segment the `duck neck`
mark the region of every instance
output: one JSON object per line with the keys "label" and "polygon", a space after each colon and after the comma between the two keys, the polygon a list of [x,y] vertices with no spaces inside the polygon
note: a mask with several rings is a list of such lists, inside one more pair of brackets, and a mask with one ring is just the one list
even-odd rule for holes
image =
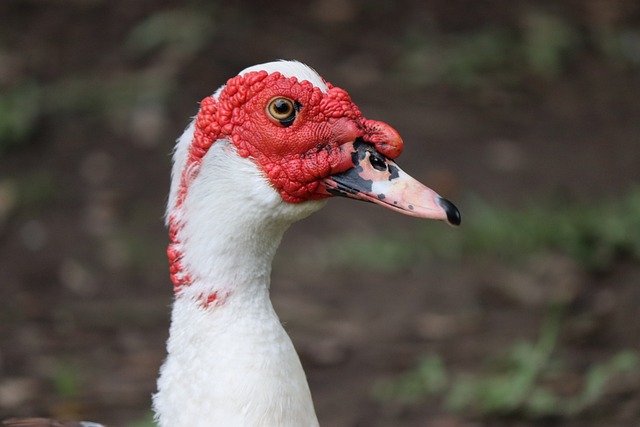
{"label": "duck neck", "polygon": [[315,203],[305,207],[285,203],[261,176],[252,162],[238,156],[229,145],[216,143],[204,159],[197,177],[192,182],[177,214],[178,226],[172,229],[173,250],[179,255],[178,281],[174,279],[176,296],[173,308],[167,358],[161,370],[154,406],[160,427],[228,425],[283,426],[316,426],[317,422],[306,378],[292,343],[282,327],[269,299],[269,285],[272,260],[284,233],[291,223],[322,205]]}

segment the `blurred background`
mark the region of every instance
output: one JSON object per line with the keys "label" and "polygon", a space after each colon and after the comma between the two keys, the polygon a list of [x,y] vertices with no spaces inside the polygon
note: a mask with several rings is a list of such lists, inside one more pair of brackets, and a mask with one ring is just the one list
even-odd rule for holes
{"label": "blurred background", "polygon": [[402,133],[407,147],[399,162],[404,169],[456,203],[462,212],[463,225],[458,229],[405,217],[372,205],[333,199],[323,211],[291,228],[274,265],[273,301],[305,364],[322,426],[640,426],[640,411],[640,113],[640,3],[632,0],[491,1],[449,0],[315,0],[310,2],[65,0],[2,0],[0,7],[0,417],[39,415],[100,421],[115,426],[150,426],[150,399],[164,351],[172,295],[165,253],[167,239],[162,217],[168,189],[171,148],[204,97],[246,66],[279,58],[305,61],[333,84],[347,89],[366,117],[388,122]]}

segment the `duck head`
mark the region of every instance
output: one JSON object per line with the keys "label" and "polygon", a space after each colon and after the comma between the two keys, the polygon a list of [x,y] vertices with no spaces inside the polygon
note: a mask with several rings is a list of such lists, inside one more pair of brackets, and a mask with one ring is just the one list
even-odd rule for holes
{"label": "duck head", "polygon": [[337,196],[372,202],[399,212],[416,217],[447,221],[450,225],[460,225],[461,217],[457,208],[450,202],[400,169],[394,160],[403,152],[403,141],[398,132],[384,122],[366,119],[345,91],[328,83],[309,67],[294,61],[278,61],[250,67],[231,79],[214,94],[202,100],[195,122],[195,129],[183,164],[177,165],[180,172],[179,188],[172,192],[171,205],[179,205],[185,196],[190,182],[197,176],[202,159],[217,140],[229,140],[239,155],[254,162],[272,187],[285,202],[295,204]]}

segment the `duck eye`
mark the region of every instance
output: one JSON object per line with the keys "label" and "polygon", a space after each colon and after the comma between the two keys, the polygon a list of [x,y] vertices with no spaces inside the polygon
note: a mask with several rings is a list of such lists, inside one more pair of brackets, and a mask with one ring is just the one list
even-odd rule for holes
{"label": "duck eye", "polygon": [[383,171],[387,170],[387,164],[384,160],[384,159],[375,154],[371,153],[369,156],[369,161],[373,167],[375,169],[379,171]]}
{"label": "duck eye", "polygon": [[292,124],[296,116],[296,114],[299,109],[299,103],[293,101],[287,98],[279,97],[271,100],[267,107],[267,111],[270,117],[275,121],[286,127]]}

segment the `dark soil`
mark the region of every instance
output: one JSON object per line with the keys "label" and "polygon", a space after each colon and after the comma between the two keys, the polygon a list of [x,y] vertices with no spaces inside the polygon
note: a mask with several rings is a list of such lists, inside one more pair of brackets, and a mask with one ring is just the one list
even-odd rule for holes
{"label": "dark soil", "polygon": [[[195,1],[186,8],[204,17],[208,34],[199,45],[168,38],[144,48],[132,46],[132,30],[147,18],[185,6],[179,1],[5,0],[0,4],[0,91],[36,87],[36,112],[22,136],[0,150],[0,417],[34,415],[89,419],[120,427],[147,416],[158,370],[163,358],[172,295],[165,258],[167,238],[162,219],[168,186],[171,147],[203,98],[244,67],[276,58],[296,58],[314,67],[329,81],[348,90],[367,117],[387,121],[402,133],[407,147],[399,162],[404,169],[459,204],[464,226],[450,233],[465,233],[464,218],[474,217],[473,197],[506,209],[540,201],[602,205],[623,196],[640,183],[640,77],[638,65],[605,57],[588,43],[593,29],[639,28],[640,8],[632,2],[434,1],[369,2],[317,0],[308,4],[245,2],[246,6]],[[515,263],[490,253],[465,254],[455,260],[433,257],[392,273],[346,265],[328,267],[319,256],[342,235],[415,233],[424,223],[368,204],[335,199],[323,211],[291,228],[274,265],[272,297],[306,368],[322,426],[631,426],[640,423],[640,373],[614,378],[598,400],[574,416],[537,419],[517,412],[500,418],[471,409],[458,413],[446,410],[440,397],[432,397],[411,406],[372,398],[374,383],[412,368],[424,354],[439,353],[451,373],[482,372],[487,362],[505,353],[516,341],[536,342],[548,305],[560,295],[566,307],[555,355],[562,363],[551,389],[568,395],[581,388],[588,368],[626,350],[640,350],[640,265],[625,256],[595,273],[560,252],[525,254]],[[412,34],[466,35],[487,28],[519,29],[524,12],[540,8],[562,17],[585,34],[583,43],[556,74],[544,77],[524,68],[493,78],[490,71],[478,84],[462,85],[445,80],[422,85],[396,70],[409,54]]]}

